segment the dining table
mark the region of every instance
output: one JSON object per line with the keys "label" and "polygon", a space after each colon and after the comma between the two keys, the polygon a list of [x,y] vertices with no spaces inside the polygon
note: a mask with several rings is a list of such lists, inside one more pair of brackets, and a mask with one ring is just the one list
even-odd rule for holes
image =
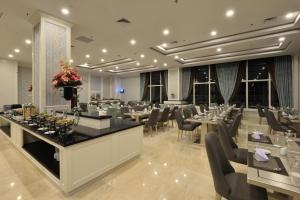
{"label": "dining table", "polygon": [[[288,195],[290,199],[300,199],[300,139],[292,137],[287,137],[283,135],[268,135],[262,132],[260,139],[254,139],[252,136],[252,131],[248,135],[248,156],[247,179],[247,183],[254,185],[264,188],[287,195]],[[269,161],[257,161],[255,153],[257,149],[261,149],[265,152],[268,157]]]}
{"label": "dining table", "polygon": [[148,111],[148,110],[146,111],[139,111],[124,113],[125,116],[129,116],[134,119],[138,122],[141,122],[142,119],[148,118],[151,112],[152,111]]}

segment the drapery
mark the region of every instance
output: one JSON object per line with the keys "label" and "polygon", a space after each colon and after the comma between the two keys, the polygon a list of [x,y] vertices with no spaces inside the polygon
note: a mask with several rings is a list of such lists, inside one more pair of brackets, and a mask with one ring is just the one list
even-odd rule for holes
{"label": "drapery", "polygon": [[216,64],[216,69],[218,80],[219,88],[226,105],[230,104],[229,103],[229,101],[234,91],[237,79],[239,67],[239,62],[234,62],[230,63]]}
{"label": "drapery", "polygon": [[293,107],[293,91],[292,82],[292,57],[290,56],[280,56],[274,58],[274,69],[275,85],[277,90],[279,101],[281,107]]}
{"label": "drapery", "polygon": [[162,89],[163,87],[162,92],[162,101],[167,101],[168,99],[168,72],[169,71],[166,70],[162,71],[162,86],[163,84]]}
{"label": "drapery", "polygon": [[191,86],[190,82],[191,84],[192,76],[192,69],[190,68],[183,68],[182,71],[182,98],[183,100],[187,100],[189,97],[191,89],[192,90]]}
{"label": "drapery", "polygon": [[140,76],[140,85],[141,83],[140,87],[141,97],[141,101],[147,101],[149,98],[149,91],[150,87],[149,89],[150,79],[150,74],[149,72],[147,73],[141,73]]}

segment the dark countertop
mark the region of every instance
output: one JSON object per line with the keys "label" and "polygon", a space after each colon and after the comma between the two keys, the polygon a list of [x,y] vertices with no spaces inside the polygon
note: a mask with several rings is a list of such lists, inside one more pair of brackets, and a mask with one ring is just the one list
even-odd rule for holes
{"label": "dark countertop", "polygon": [[[104,119],[109,119],[113,117],[108,115],[102,116],[98,116],[100,115],[93,114],[86,112],[80,112],[80,117],[83,117],[88,118],[101,120]],[[74,113],[72,112],[68,112],[65,114],[70,115],[74,115]],[[63,112],[57,111],[57,113],[61,113]]]}
{"label": "dark countertop", "polygon": [[25,128],[51,141],[61,146],[65,147],[83,142],[100,137],[112,134],[121,131],[136,127],[141,125],[143,124],[132,121],[120,119],[110,119],[111,126],[109,128],[101,129],[96,129],[79,125],[72,128],[73,132],[73,133],[66,135],[65,135],[64,139],[60,139],[62,138],[57,134],[51,135],[47,135],[43,134],[43,132],[36,130],[39,128],[37,127],[31,127],[26,124],[23,124],[13,119],[9,118],[6,115],[2,114],[0,115],[11,121],[20,125],[20,126]]}

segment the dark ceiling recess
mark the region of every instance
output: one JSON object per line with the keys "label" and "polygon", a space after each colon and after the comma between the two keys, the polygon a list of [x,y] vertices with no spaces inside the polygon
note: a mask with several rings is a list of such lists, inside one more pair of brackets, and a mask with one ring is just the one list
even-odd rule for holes
{"label": "dark ceiling recess", "polygon": [[124,18],[122,18],[116,21],[119,23],[127,23],[127,24],[131,23],[128,19]]}
{"label": "dark ceiling recess", "polygon": [[93,41],[94,41],[94,40],[88,37],[84,36],[80,36],[75,39],[77,40],[85,43],[89,43]]}

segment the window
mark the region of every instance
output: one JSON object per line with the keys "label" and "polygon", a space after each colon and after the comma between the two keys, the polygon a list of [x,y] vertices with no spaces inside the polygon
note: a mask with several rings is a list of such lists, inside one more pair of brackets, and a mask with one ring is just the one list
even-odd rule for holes
{"label": "window", "polygon": [[[272,58],[267,58],[265,59],[257,59],[253,60],[245,61],[246,64],[242,66],[242,70],[240,73],[242,77],[242,81],[240,82],[239,87],[235,90],[233,95],[229,102],[231,104],[236,104],[239,108],[242,104],[248,108],[255,108],[258,103],[262,106],[271,106],[278,107],[279,105],[278,95],[274,86],[271,79],[271,75],[269,73],[269,69],[272,64]],[[215,65],[209,65],[196,67],[195,68],[194,74],[195,78],[194,79],[193,96],[191,100],[195,105],[203,104],[207,104],[211,106],[218,104],[223,104],[224,102],[222,95],[220,93],[217,83],[217,75]]]}
{"label": "window", "polygon": [[167,73],[167,71],[156,71],[154,72],[150,72],[148,73],[150,77],[150,83],[148,86],[149,88],[147,96],[147,101],[154,103],[158,103],[157,102],[161,103],[165,100],[164,97],[163,92],[164,94],[165,88],[164,81],[168,81],[166,80],[164,80],[165,73]]}

